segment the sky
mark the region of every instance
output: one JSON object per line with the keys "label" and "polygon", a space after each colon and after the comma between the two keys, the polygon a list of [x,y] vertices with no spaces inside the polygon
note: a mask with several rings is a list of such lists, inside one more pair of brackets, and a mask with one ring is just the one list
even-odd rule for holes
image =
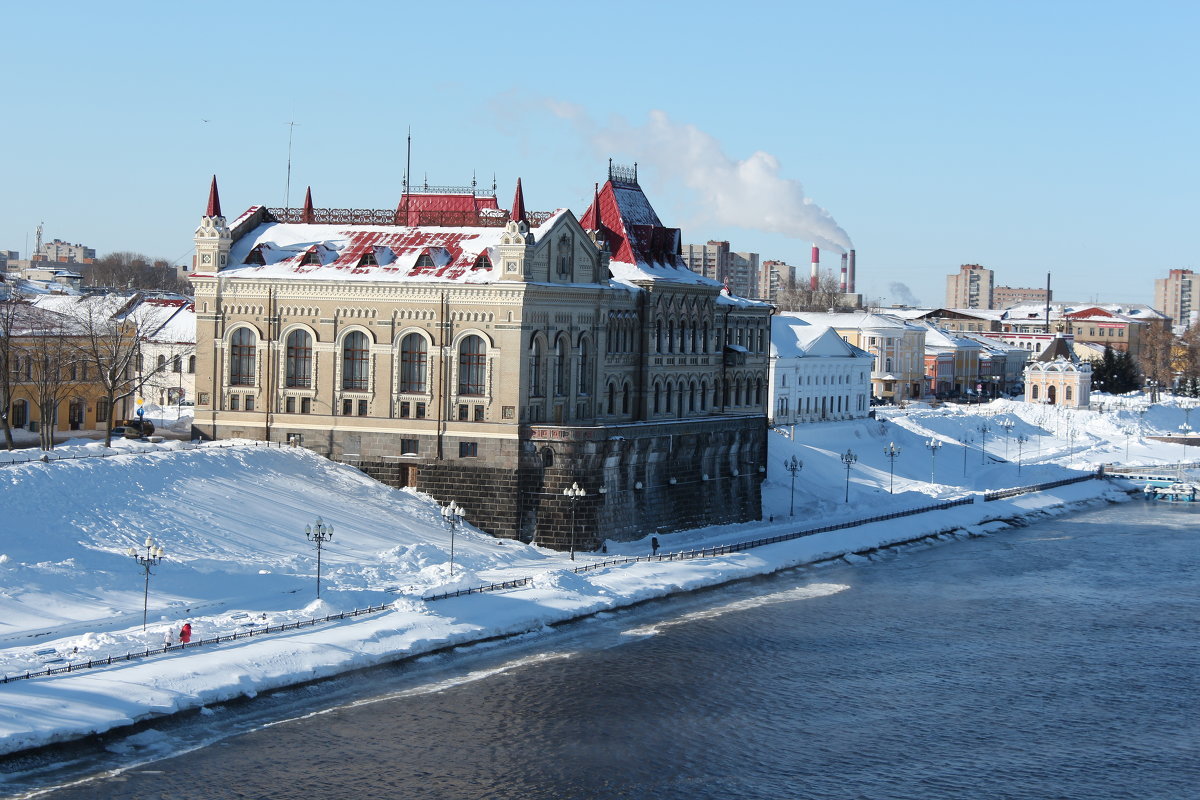
{"label": "sky", "polygon": [[309,185],[317,207],[393,208],[399,200],[411,127],[413,178],[434,185],[497,184],[501,207],[508,207],[519,176],[531,210],[585,209],[610,159],[639,165],[639,180],[666,225],[682,228],[685,244],[715,239],[808,269],[810,242],[822,244],[824,268],[837,268],[837,248],[856,247],[860,291],[871,301],[943,304],[946,276],[968,262],[992,268],[998,285],[1041,287],[1049,271],[1057,300],[1151,303],[1154,278],[1197,264],[1194,226],[1200,199],[1200,160],[1196,155],[1199,4],[1188,2],[923,2],[600,4],[279,3],[252,3],[21,3],[5,10],[6,47],[0,88],[8,118],[0,133],[0,248],[29,253],[40,221],[47,239],[59,238],[107,252],[127,249],[186,264],[212,174],[218,175],[223,209],[230,219],[251,205],[299,205]]}

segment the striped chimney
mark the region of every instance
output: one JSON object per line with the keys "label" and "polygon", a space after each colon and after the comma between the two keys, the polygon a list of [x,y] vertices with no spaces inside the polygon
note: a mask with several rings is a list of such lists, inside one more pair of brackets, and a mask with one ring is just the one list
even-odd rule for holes
{"label": "striped chimney", "polygon": [[840,280],[840,290],[843,294],[847,292],[847,259],[848,257],[846,253],[841,253]]}
{"label": "striped chimney", "polygon": [[848,290],[851,294],[855,292],[856,279],[855,260],[855,250],[851,249],[849,252],[848,269]]}
{"label": "striped chimney", "polygon": [[810,281],[810,290],[815,291],[818,289],[819,268],[819,249],[815,243],[812,247],[812,257]]}

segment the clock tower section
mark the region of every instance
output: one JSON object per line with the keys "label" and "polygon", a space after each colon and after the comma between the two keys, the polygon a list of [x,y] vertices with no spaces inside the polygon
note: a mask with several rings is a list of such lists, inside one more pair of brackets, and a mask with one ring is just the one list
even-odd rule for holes
{"label": "clock tower section", "polygon": [[195,273],[213,275],[226,266],[232,242],[232,235],[221,210],[215,174],[212,179],[207,208],[199,226],[195,232],[194,239],[196,251],[194,269]]}

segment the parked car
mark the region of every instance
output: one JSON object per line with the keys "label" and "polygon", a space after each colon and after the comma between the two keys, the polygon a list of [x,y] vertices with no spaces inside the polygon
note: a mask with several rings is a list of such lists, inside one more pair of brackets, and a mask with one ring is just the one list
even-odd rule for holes
{"label": "parked car", "polygon": [[[137,439],[152,435],[155,429],[154,425],[150,420],[142,419],[134,419],[123,422],[120,428],[124,437],[130,439]],[[115,435],[117,428],[114,428]]]}

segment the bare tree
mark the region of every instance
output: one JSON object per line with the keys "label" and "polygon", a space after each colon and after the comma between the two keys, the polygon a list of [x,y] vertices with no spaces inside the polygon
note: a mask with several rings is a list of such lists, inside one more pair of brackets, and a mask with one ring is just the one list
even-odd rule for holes
{"label": "bare tree", "polygon": [[180,280],[174,266],[165,259],[155,259],[141,253],[126,251],[119,251],[106,254],[82,270],[85,282],[90,286],[105,287],[116,289],[135,289],[180,292],[186,289],[186,283]]}
{"label": "bare tree", "polygon": [[10,450],[15,448],[11,425],[10,412],[14,401],[13,388],[13,377],[19,357],[19,351],[14,334],[20,332],[30,314],[30,307],[14,289],[0,305],[0,421],[2,421],[6,448]]}
{"label": "bare tree", "polygon": [[817,288],[813,290],[808,283],[791,282],[777,294],[776,304],[781,311],[827,311],[841,307],[843,294],[840,289],[840,279],[835,273],[827,272],[819,276]]}
{"label": "bare tree", "polygon": [[1152,380],[1160,387],[1166,388],[1170,386],[1172,374],[1172,351],[1174,344],[1174,337],[1169,326],[1165,324],[1150,323],[1142,334],[1140,342],[1140,351],[1138,362],[1142,374],[1147,381]]}
{"label": "bare tree", "polygon": [[63,402],[70,400],[79,394],[84,382],[76,347],[72,337],[75,332],[68,317],[48,310],[32,307],[14,339],[13,357],[23,361],[25,379],[39,411],[39,427],[40,446],[44,451],[53,449],[59,409]]}
{"label": "bare tree", "polygon": [[156,365],[146,365],[149,369],[143,369],[142,344],[162,323],[152,315],[134,313],[142,298],[116,298],[112,296],[91,296],[76,302],[69,313],[76,331],[74,342],[79,361],[85,365],[103,392],[103,401],[109,411],[105,429],[105,444],[110,446],[118,401],[140,392],[150,378],[163,368]]}

